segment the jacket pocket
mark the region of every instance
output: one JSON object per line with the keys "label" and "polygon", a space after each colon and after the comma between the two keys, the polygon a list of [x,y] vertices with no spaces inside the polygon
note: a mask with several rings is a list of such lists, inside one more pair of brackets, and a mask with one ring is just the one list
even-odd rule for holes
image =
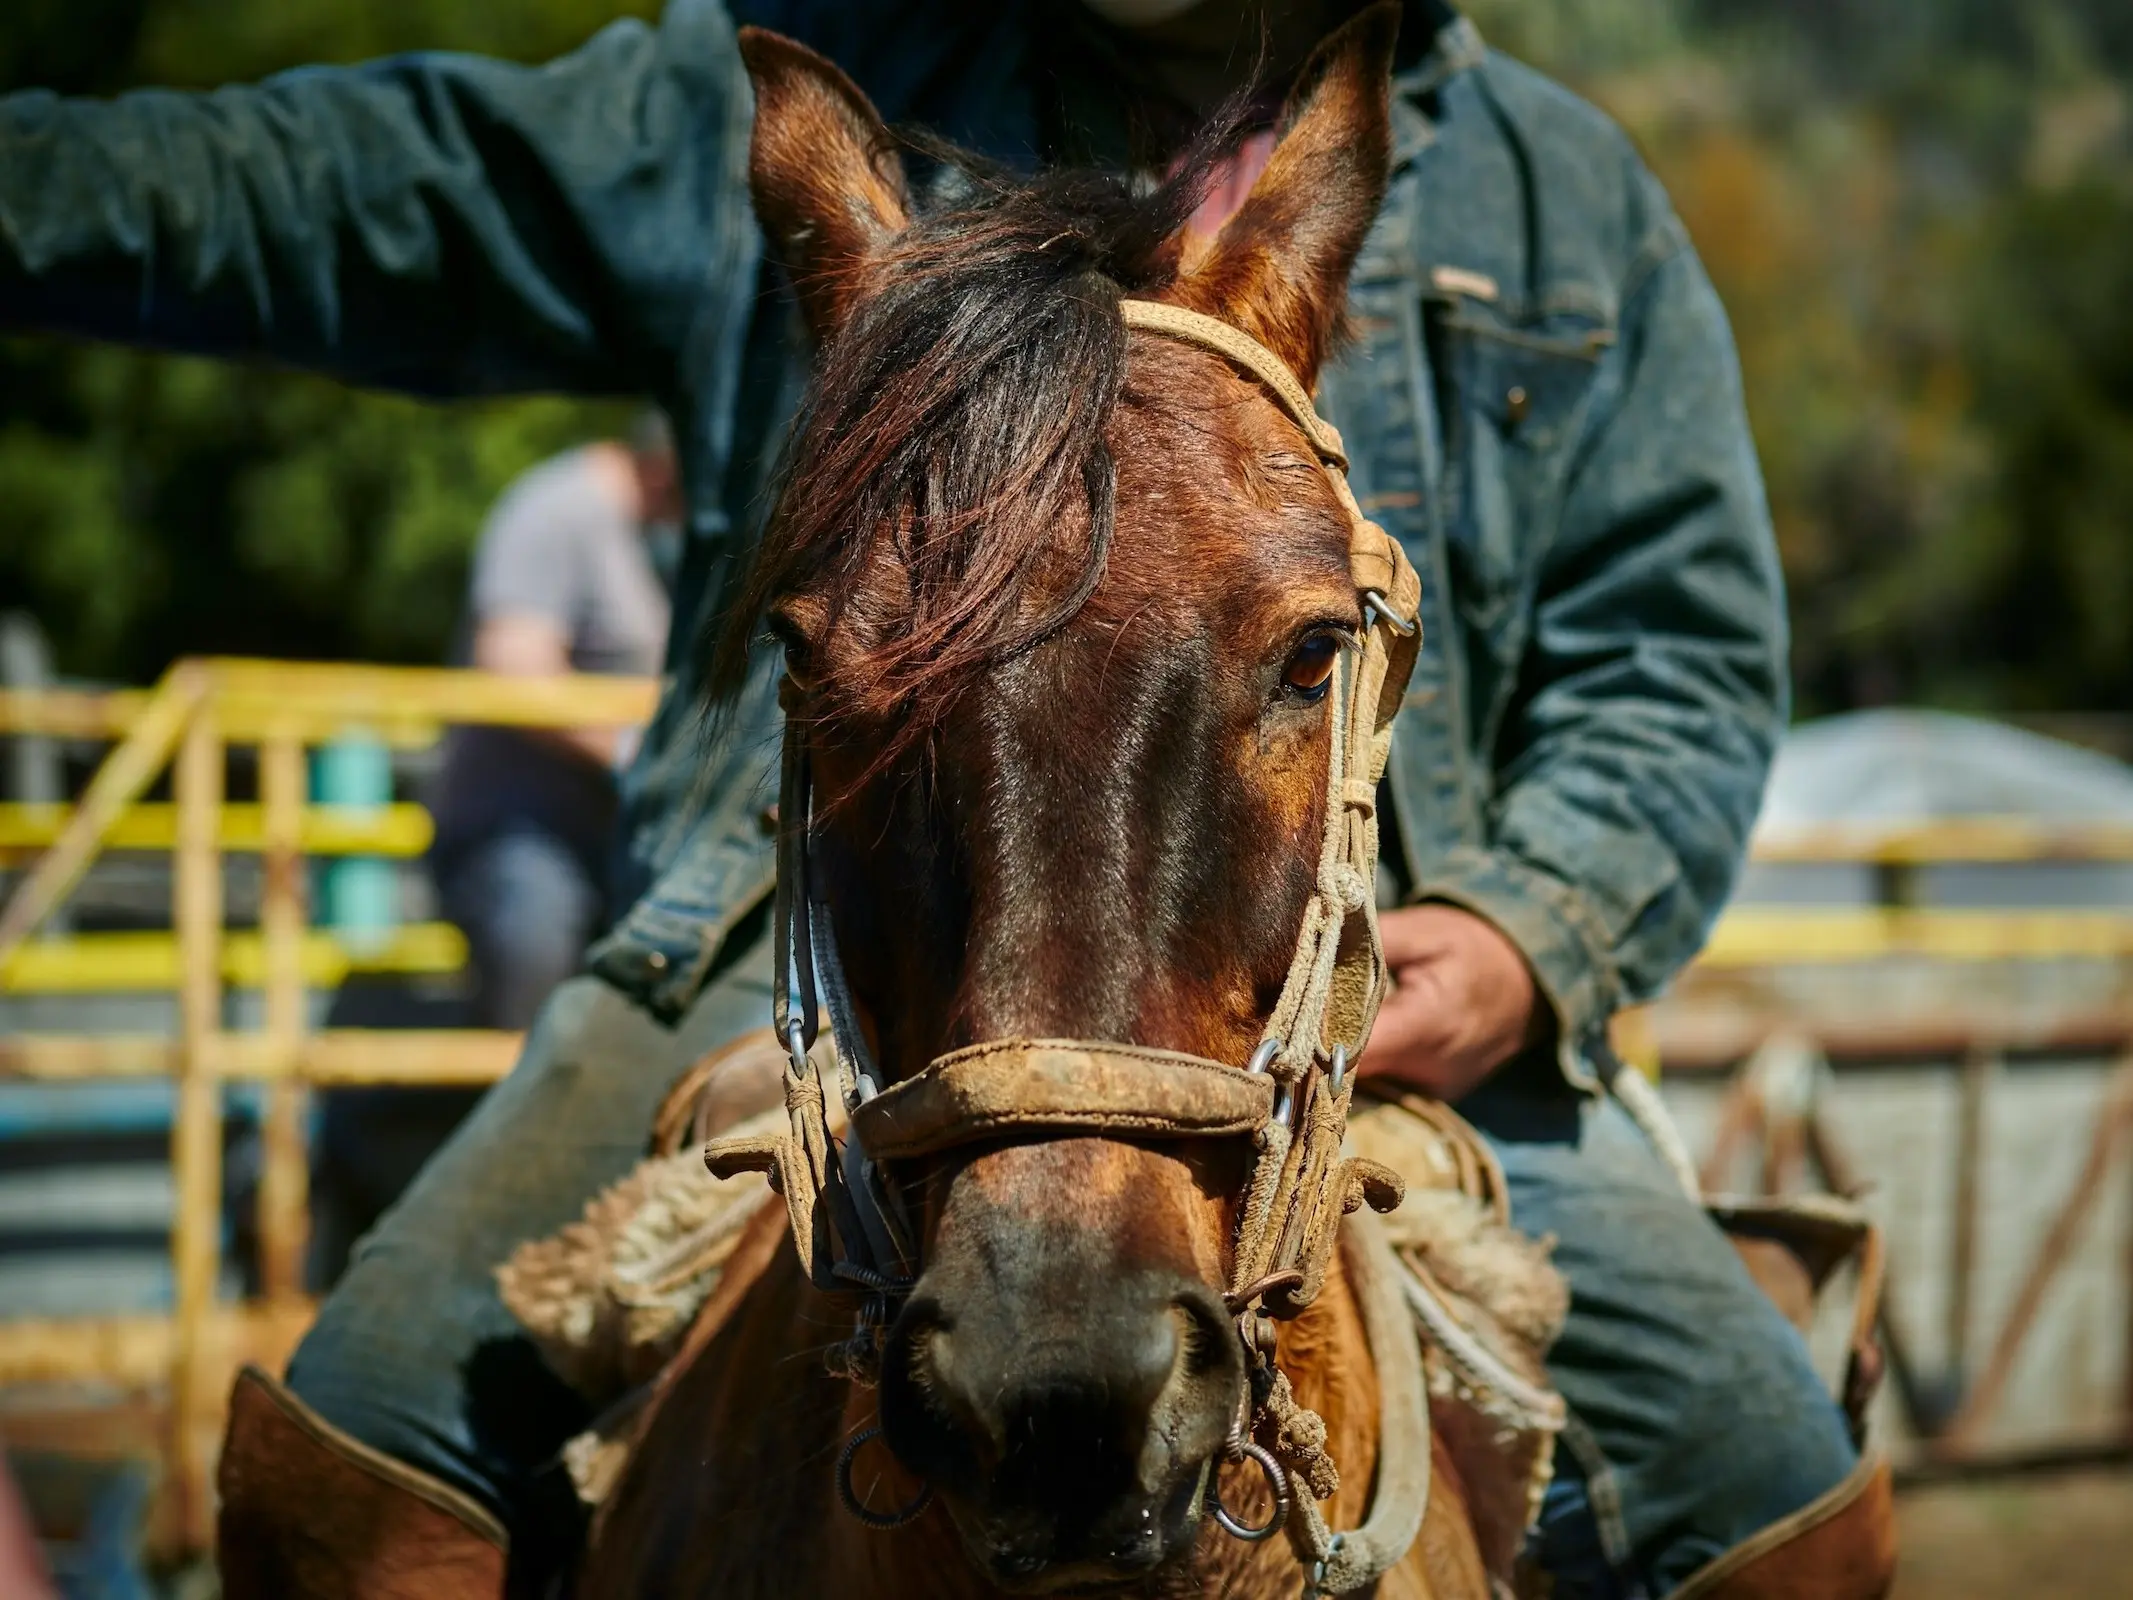
{"label": "jacket pocket", "polygon": [[[1517,318],[1469,295],[1430,297],[1425,309],[1440,385],[1439,402],[1446,432],[1444,520],[1454,591],[1469,626],[1488,637],[1512,631],[1521,598],[1551,532],[1564,473],[1587,409],[1602,358],[1615,342],[1612,324],[1583,309],[1559,309]],[[1519,641],[1504,637],[1502,647],[1515,650]]]}

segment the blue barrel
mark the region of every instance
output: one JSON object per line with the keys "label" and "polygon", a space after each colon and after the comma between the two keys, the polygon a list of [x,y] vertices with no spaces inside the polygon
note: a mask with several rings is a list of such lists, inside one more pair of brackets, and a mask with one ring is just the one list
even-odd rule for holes
{"label": "blue barrel", "polygon": [[[378,857],[331,858],[319,866],[316,924],[334,933],[351,952],[376,952],[390,942],[399,920],[399,879],[395,863]],[[314,803],[376,815],[390,805],[394,796],[390,748],[374,735],[350,731],[312,753],[311,788]]]}

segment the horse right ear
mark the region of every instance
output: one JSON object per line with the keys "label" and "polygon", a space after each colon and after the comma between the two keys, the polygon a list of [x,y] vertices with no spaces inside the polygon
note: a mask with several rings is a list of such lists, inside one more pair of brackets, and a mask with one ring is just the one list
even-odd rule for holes
{"label": "horse right ear", "polygon": [[750,163],[750,187],[756,215],[772,247],[789,272],[810,330],[820,342],[832,337],[856,304],[864,270],[873,253],[908,224],[908,197],[901,164],[883,120],[858,86],[830,61],[790,39],[753,26],[739,29],[739,48],[754,85],[756,104]]}
{"label": "horse right ear", "polygon": [[1402,13],[1399,5],[1383,0],[1358,12],[1324,41],[1300,74],[1271,156],[1243,204],[1180,279],[1176,299],[1182,305],[1229,322],[1277,354],[1309,391],[1336,340],[1350,272],[1386,194],[1391,151],[1390,71]]}

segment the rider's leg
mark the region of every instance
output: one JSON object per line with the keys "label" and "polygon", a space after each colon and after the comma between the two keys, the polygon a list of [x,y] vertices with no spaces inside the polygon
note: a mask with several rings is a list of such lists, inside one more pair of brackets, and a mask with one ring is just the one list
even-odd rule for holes
{"label": "rider's leg", "polygon": [[1574,1097],[1536,1063],[1521,1062],[1461,1106],[1503,1160],[1515,1222],[1530,1233],[1556,1236],[1555,1260],[1572,1287],[1570,1315],[1548,1365],[1573,1414],[1560,1456],[1565,1469],[1542,1517],[1539,1555],[1562,1575],[1558,1593],[1665,1596],[1721,1555],[1822,1500],[1851,1478],[1859,1462],[1844,1419],[1797,1333],[1755,1286],[1729,1242],[1689,1198],[1618,1105]]}
{"label": "rider's leg", "polygon": [[498,1296],[492,1273],[517,1245],[574,1221],[586,1200],[642,1159],[652,1116],[672,1080],[702,1053],[765,1022],[769,1011],[769,940],[761,939],[711,983],[678,1029],[666,1029],[599,979],[573,978],[550,998],[512,1074],[490,1092],[353,1256],[350,1268],[290,1364],[288,1384],[305,1403],[346,1434],[471,1496],[503,1518],[519,1551],[570,1528],[576,1511],[551,1463],[560,1445],[587,1422],[583,1404],[546,1370]]}

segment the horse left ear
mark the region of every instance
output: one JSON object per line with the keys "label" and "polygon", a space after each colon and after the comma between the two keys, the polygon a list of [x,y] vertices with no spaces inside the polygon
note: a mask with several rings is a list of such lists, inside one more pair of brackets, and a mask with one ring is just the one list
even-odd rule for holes
{"label": "horse left ear", "polygon": [[1291,95],[1275,148],[1245,202],[1179,282],[1176,298],[1188,307],[1231,322],[1280,356],[1309,390],[1339,330],[1349,273],[1382,203],[1390,169],[1390,72],[1402,8],[1393,0],[1380,0],[1326,38],[1306,65]]}
{"label": "horse left ear", "polygon": [[840,328],[858,299],[862,272],[874,252],[908,225],[908,196],[902,164],[880,115],[857,85],[826,58],[781,35],[750,26],[739,29],[739,49],[753,81],[756,103],[750,158],[750,189],[757,217],[774,251],[789,272],[810,330],[824,342]]}

